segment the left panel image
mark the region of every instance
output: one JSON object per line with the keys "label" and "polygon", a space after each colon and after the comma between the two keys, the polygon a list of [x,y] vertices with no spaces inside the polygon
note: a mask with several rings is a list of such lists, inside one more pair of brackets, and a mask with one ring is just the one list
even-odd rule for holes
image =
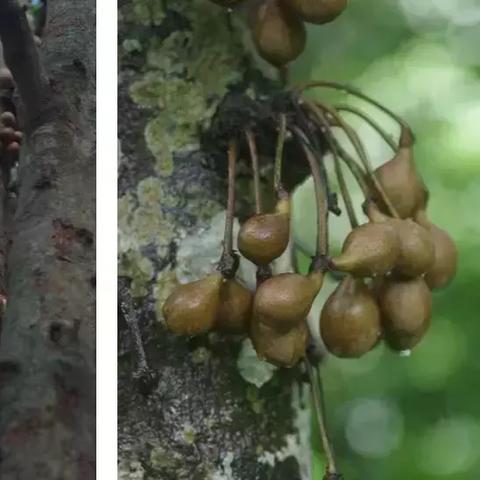
{"label": "left panel image", "polygon": [[0,368],[0,479],[5,480],[89,480],[95,478],[95,107],[95,0],[0,0]]}

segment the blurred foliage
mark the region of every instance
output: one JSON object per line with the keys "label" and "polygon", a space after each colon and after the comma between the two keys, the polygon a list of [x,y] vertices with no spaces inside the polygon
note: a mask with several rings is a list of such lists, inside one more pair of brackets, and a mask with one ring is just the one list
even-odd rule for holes
{"label": "blurred foliage", "polygon": [[[307,50],[291,69],[292,83],[318,79],[332,79],[357,86],[402,115],[410,122],[417,136],[416,153],[417,164],[430,189],[429,217],[436,223],[449,231],[458,244],[460,255],[457,278],[448,288],[434,295],[434,310],[431,330],[410,356],[399,356],[380,346],[360,360],[329,359],[323,371],[331,431],[340,464],[346,480],[372,480],[439,479],[472,480],[480,477],[480,389],[476,381],[480,372],[477,344],[480,337],[480,323],[477,318],[480,311],[480,255],[479,251],[480,225],[477,209],[480,199],[480,1],[472,0],[351,0],[348,11],[330,25],[310,27]],[[296,194],[294,220],[295,237],[307,254],[312,251],[315,238],[314,223],[307,219],[315,215],[311,183],[307,182]],[[364,140],[374,164],[379,164],[392,154],[369,127],[349,116]],[[323,454],[314,431],[313,440],[315,480],[323,476]],[[394,124],[382,114],[354,99],[348,98],[349,102],[366,109],[393,134],[397,134]],[[333,219],[331,234],[337,249],[348,230],[345,220]],[[345,98],[326,90],[316,90],[312,95],[333,101]],[[356,192],[357,204],[361,193]]]}

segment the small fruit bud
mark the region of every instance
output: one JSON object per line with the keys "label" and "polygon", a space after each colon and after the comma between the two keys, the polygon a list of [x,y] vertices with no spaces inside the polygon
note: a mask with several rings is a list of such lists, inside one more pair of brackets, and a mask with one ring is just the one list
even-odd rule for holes
{"label": "small fruit bud", "polygon": [[286,0],[286,4],[291,8],[294,13],[300,17],[303,21],[315,24],[323,24],[331,22],[341,14],[345,9],[347,5],[347,0]]}
{"label": "small fruit bud", "polygon": [[333,269],[350,273],[355,276],[366,277],[385,274],[390,271],[394,267],[399,251],[399,243],[396,233],[388,223],[368,223],[353,229],[346,238],[340,255],[332,260]]}
{"label": "small fruit bud", "polygon": [[304,49],[306,41],[306,34],[305,27],[302,21],[282,5],[281,0],[266,0],[258,9],[253,30],[253,39],[260,56],[273,65],[279,67],[284,66],[299,56]]}
{"label": "small fruit bud", "polygon": [[307,316],[311,308],[313,302],[323,283],[323,274],[319,271],[315,271],[306,276],[294,273],[282,273],[267,280],[260,285],[254,297],[253,316],[254,322],[258,322],[280,331],[286,331],[302,322]]}
{"label": "small fruit bud", "polygon": [[309,332],[305,320],[304,320],[297,325],[286,332],[282,333],[261,323],[253,322],[250,334],[252,342],[259,358],[267,361],[277,366],[290,368],[296,365],[305,355],[309,339]]}
{"label": "small fruit bud", "polygon": [[253,298],[253,293],[235,280],[226,280],[222,285],[220,291],[220,301],[215,324],[215,328],[221,332],[238,334],[248,332],[248,329],[252,314]]}
{"label": "small fruit bud", "polygon": [[421,339],[429,327],[432,305],[432,300],[430,291],[422,277],[417,279],[400,281],[392,279],[385,279],[378,295],[378,299],[386,342],[392,349],[401,351],[414,347]]}
{"label": "small fruit bud", "polygon": [[373,348],[381,337],[381,326],[379,309],[375,300],[368,288],[362,280],[347,276],[341,282],[327,300],[323,308],[320,319],[320,328],[321,336],[328,350],[338,357],[353,358],[362,356]]}
{"label": "small fruit bud", "polygon": [[425,280],[430,289],[441,289],[448,285],[455,276],[458,262],[458,254],[456,246],[453,240],[447,232],[429,221],[424,211],[419,211],[415,217],[416,221],[430,232],[434,248],[434,261],[432,265],[427,271],[425,276]]}
{"label": "small fruit bud", "polygon": [[251,217],[244,223],[240,229],[238,236],[238,247],[242,255],[257,265],[267,265],[282,254],[288,246],[290,226],[289,203],[289,199],[280,199],[276,207],[276,212],[272,214],[258,214]]}
{"label": "small fruit bud", "polygon": [[170,330],[175,333],[189,335],[199,334],[211,330],[214,325],[217,315],[220,299],[220,290],[223,280],[222,274],[216,272],[202,279],[182,285],[178,286],[166,301],[163,307],[163,314],[167,325]]}

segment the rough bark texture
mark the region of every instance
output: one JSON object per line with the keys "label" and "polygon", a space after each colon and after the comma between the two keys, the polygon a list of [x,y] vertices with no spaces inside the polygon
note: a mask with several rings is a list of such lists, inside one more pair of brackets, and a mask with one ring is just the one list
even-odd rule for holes
{"label": "rough bark texture", "polygon": [[22,121],[27,138],[20,158],[18,203],[14,216],[7,226],[10,243],[7,258],[7,283],[8,303],[0,340],[0,479],[5,480],[56,479],[71,480],[95,478],[95,148],[95,3],[91,0],[48,0],[48,18],[40,53],[40,62],[26,31],[26,21],[17,12],[14,1],[0,2],[0,32],[7,64],[13,73],[22,103]]}
{"label": "rough bark texture", "polygon": [[[136,367],[126,324],[120,323],[119,396],[119,475],[121,479],[230,480],[302,479],[308,477],[308,400],[297,369],[278,371],[260,387],[248,382],[240,372],[238,359],[247,348],[241,339],[212,334],[190,339],[172,335],[165,329],[160,307],[176,282],[197,278],[211,269],[220,255],[226,171],[211,167],[212,159],[199,143],[199,129],[208,129],[215,110],[232,90],[243,93],[249,89],[255,94],[269,84],[262,75],[251,68],[250,57],[240,38],[243,32],[234,19],[229,19],[225,10],[205,0],[167,2],[169,10],[162,10],[162,1],[122,1],[120,26],[119,131],[121,148],[119,190],[120,272],[132,279],[131,292],[135,297],[150,366],[159,374],[159,385],[150,396],[144,397],[136,389],[131,376]],[[241,173],[238,179],[240,195],[237,206],[251,205],[250,180]],[[304,422],[299,433],[300,417]]]}

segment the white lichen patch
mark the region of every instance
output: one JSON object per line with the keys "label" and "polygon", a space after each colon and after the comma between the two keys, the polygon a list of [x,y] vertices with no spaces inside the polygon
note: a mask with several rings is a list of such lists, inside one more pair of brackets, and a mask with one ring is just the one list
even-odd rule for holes
{"label": "white lichen patch", "polygon": [[218,471],[212,473],[209,480],[237,480],[233,473],[232,464],[234,459],[234,455],[231,451],[225,454],[225,455],[222,461],[222,465]]}
{"label": "white lichen patch", "polygon": [[237,361],[237,367],[240,374],[245,381],[254,385],[259,388],[270,380],[277,369],[274,365],[259,359],[253,347],[251,340],[247,338],[242,342],[242,346]]}
{"label": "white lichen patch", "polygon": [[297,431],[297,434],[289,434],[285,436],[285,446],[278,451],[272,452],[264,449],[258,456],[258,462],[274,467],[277,462],[281,462],[290,457],[295,457],[299,463],[301,476],[302,480],[311,480],[310,435],[310,408],[308,388],[306,385],[298,386],[294,385],[292,395],[292,409],[294,417],[294,425]]}
{"label": "white lichen patch", "polygon": [[136,460],[132,461],[125,460],[121,460],[119,464],[118,471],[118,480],[143,480],[145,477],[145,471],[143,467],[140,462],[141,461]]}
{"label": "white lichen patch", "polygon": [[200,364],[207,363],[211,356],[210,352],[207,348],[203,347],[199,347],[193,351],[191,355],[192,359],[192,361],[196,364]]}

